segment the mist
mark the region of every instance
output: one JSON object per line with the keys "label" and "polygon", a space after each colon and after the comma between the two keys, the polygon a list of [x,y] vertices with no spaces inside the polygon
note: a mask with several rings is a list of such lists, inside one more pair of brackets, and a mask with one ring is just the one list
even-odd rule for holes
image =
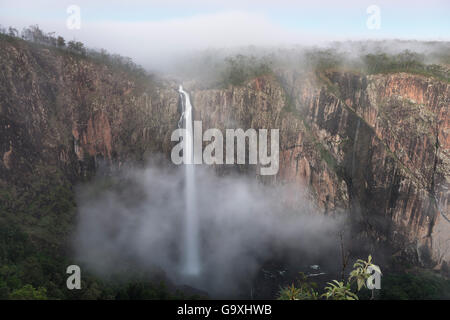
{"label": "mist", "polygon": [[188,285],[207,292],[213,296],[236,296],[242,286],[249,286],[264,263],[271,259],[288,256],[299,263],[317,263],[328,259],[331,264],[339,265],[338,234],[344,224],[344,215],[334,216],[325,216],[319,213],[301,188],[291,185],[266,185],[249,176],[218,176],[213,168],[196,166],[196,185],[200,240],[200,252],[201,270],[200,275],[192,277],[183,272],[185,201],[183,194],[184,182],[184,167],[162,166],[151,162],[143,168],[130,167],[109,178],[99,177],[91,183],[80,188],[78,195],[79,218],[74,243],[77,259],[93,273],[105,277],[110,275],[142,270],[163,270],[166,276],[177,285]]}
{"label": "mist", "polygon": [[[211,49],[226,50],[246,46],[271,47],[320,45],[334,41],[399,39],[432,40],[448,40],[448,20],[444,12],[448,11],[448,1],[434,0],[425,3],[404,0],[394,3],[386,0],[378,1],[381,12],[381,29],[368,29],[366,23],[369,16],[366,10],[373,3],[369,1],[351,1],[344,5],[328,0],[323,0],[312,3],[305,1],[283,1],[275,3],[268,1],[206,1],[200,0],[186,1],[134,0],[126,2],[122,1],[100,1],[96,2],[81,0],[75,3],[68,1],[45,0],[33,2],[19,0],[14,2],[0,1],[0,23],[4,26],[12,26],[20,30],[33,24],[37,24],[47,32],[53,32],[64,37],[67,41],[75,40],[83,42],[87,47],[98,50],[103,49],[131,58],[146,69],[164,72],[172,70],[175,63],[196,52]],[[66,23],[69,16],[67,8],[74,4],[80,8],[80,28],[68,28]]]}

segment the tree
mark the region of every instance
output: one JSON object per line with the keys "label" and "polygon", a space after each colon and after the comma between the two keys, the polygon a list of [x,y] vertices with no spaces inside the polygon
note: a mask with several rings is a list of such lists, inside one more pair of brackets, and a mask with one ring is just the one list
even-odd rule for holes
{"label": "tree", "polygon": [[55,36],[55,32],[49,32],[44,38],[44,42],[52,46],[57,46],[57,38]]}
{"label": "tree", "polygon": [[68,49],[81,54],[84,55],[86,54],[86,50],[83,43],[78,41],[69,41],[68,44]]}
{"label": "tree", "polygon": [[65,47],[65,39],[63,37],[59,36],[58,35],[57,42],[57,46],[60,47]]}
{"label": "tree", "polygon": [[38,25],[33,25],[28,28],[29,32],[30,39],[29,40],[40,43],[43,43],[44,41],[44,34],[42,30],[40,29]]}
{"label": "tree", "polygon": [[12,37],[18,37],[18,30],[14,28],[10,27],[8,29],[8,35]]}
{"label": "tree", "polygon": [[47,288],[40,287],[36,290],[32,285],[28,284],[23,287],[19,289],[15,290],[10,294],[9,298],[13,300],[47,300],[46,289]]}

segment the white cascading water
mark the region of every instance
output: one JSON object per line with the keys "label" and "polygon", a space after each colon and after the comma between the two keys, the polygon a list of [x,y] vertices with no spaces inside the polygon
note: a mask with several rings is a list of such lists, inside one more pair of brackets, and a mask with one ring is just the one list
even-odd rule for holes
{"label": "white cascading water", "polygon": [[183,90],[183,88],[180,84],[179,91],[183,107],[183,113],[181,117],[179,126],[184,117],[186,133],[183,152],[185,167],[186,167],[185,176],[185,202],[186,206],[185,211],[186,215],[185,228],[185,250],[184,273],[191,275],[195,275],[200,272],[199,251],[198,219],[197,215],[195,173],[193,154],[193,130],[192,107],[190,100],[189,94]]}

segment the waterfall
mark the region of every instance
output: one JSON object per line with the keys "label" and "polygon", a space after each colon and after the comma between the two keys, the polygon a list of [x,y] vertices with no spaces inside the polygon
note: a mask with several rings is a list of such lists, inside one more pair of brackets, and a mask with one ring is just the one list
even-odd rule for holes
{"label": "waterfall", "polygon": [[180,84],[179,91],[183,108],[183,113],[178,124],[181,126],[184,118],[184,123],[186,131],[183,153],[185,168],[185,188],[184,192],[185,200],[185,244],[184,251],[185,255],[184,262],[184,272],[191,275],[197,274],[200,272],[199,249],[198,216],[197,218],[195,171],[193,157],[193,130],[192,107],[190,100],[189,94],[183,90],[182,86]]}

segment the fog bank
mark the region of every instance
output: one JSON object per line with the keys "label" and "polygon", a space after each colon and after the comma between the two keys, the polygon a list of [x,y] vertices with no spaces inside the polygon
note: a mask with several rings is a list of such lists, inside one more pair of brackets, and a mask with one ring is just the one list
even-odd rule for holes
{"label": "fog bank", "polygon": [[150,163],[145,169],[129,168],[112,180],[98,179],[91,184],[83,187],[78,194],[79,219],[74,243],[79,261],[93,272],[105,276],[116,273],[126,266],[134,270],[151,270],[155,267],[163,269],[169,278],[177,284],[188,284],[214,295],[236,294],[240,286],[249,283],[266,260],[275,257],[285,250],[298,257],[307,256],[312,259],[338,252],[337,235],[343,223],[343,218],[328,217],[318,213],[303,191],[291,185],[279,186],[266,186],[257,182],[255,178],[230,176],[218,177],[211,168],[196,167],[197,203],[201,244],[201,275],[195,278],[184,276],[182,269],[185,209],[185,200],[183,196],[184,178],[184,167],[163,168]]}

